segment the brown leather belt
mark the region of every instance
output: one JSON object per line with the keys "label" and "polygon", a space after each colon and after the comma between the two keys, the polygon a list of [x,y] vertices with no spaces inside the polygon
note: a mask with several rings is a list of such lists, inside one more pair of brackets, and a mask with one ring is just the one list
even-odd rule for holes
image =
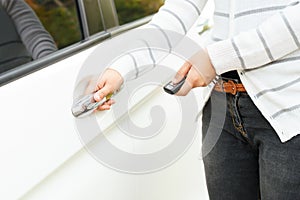
{"label": "brown leather belt", "polygon": [[215,85],[214,90],[220,92],[230,93],[230,94],[234,95],[238,92],[246,92],[246,90],[243,85],[242,83],[235,83],[235,82],[231,80],[227,81],[219,80]]}

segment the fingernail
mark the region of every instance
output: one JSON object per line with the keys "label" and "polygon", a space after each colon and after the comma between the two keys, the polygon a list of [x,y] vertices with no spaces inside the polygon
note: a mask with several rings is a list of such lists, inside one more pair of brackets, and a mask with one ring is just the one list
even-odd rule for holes
{"label": "fingernail", "polygon": [[95,93],[94,96],[94,98],[96,101],[100,101],[100,95],[97,93]]}
{"label": "fingernail", "polygon": [[110,99],[110,101],[111,105],[115,104],[115,100],[114,99]]}

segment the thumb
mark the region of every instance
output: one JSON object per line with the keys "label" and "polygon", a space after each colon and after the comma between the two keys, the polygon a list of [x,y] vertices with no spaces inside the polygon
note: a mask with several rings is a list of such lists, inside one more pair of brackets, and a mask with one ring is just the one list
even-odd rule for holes
{"label": "thumb", "polygon": [[103,85],[105,86],[103,87],[94,94],[94,97],[95,101],[99,102],[100,101],[105,97],[108,95],[113,93],[114,92],[112,88],[111,86],[110,88],[110,86],[106,84],[107,85]]}
{"label": "thumb", "polygon": [[172,81],[172,82],[176,84],[177,83],[181,81],[188,73],[192,66],[189,62],[185,62],[181,68],[180,68]]}

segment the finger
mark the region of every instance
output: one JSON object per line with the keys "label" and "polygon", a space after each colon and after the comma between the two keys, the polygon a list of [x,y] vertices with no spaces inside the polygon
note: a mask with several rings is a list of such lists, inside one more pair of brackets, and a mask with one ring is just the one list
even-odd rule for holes
{"label": "finger", "polygon": [[116,103],[115,102],[115,101],[111,99],[107,101],[102,105],[107,105],[111,106]]}
{"label": "finger", "polygon": [[110,110],[111,106],[109,105],[102,105],[98,107],[97,110],[102,111],[106,110]]}
{"label": "finger", "polygon": [[180,68],[172,81],[172,82],[176,84],[177,83],[181,81],[186,75],[186,73],[187,75],[189,71],[192,66],[189,62],[185,62],[181,68]]}
{"label": "finger", "polygon": [[115,104],[115,100],[111,99],[109,100],[104,104],[106,104],[111,106],[111,105]]}
{"label": "finger", "polygon": [[97,84],[95,88],[95,91],[97,91],[101,89],[105,86],[106,80],[104,75],[106,71],[105,69],[105,71],[101,73],[102,74],[98,77],[97,82]]}
{"label": "finger", "polygon": [[112,87],[111,87],[107,85],[105,85],[102,89],[98,90],[94,95],[95,102],[96,101],[98,102],[108,95],[112,93],[113,93]]}
{"label": "finger", "polygon": [[101,111],[105,110],[109,110],[114,103],[115,105],[115,101],[112,99],[111,99],[107,101],[103,104],[98,107],[97,110]]}
{"label": "finger", "polygon": [[98,79],[97,83],[94,90],[95,92],[103,88],[105,84],[105,81],[104,80],[100,78],[101,79]]}
{"label": "finger", "polygon": [[191,90],[193,88],[192,85],[189,80],[186,79],[186,80],[181,88],[175,95],[178,96],[186,96]]}

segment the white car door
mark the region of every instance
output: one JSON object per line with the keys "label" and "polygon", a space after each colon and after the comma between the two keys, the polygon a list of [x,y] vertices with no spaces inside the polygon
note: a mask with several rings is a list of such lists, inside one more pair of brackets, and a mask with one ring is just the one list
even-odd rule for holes
{"label": "white car door", "polygon": [[[0,137],[0,155],[1,159],[0,174],[0,199],[7,199],[79,199],[99,199],[112,200],[119,199],[130,200],[171,199],[175,200],[186,199],[208,199],[205,185],[202,162],[199,158],[200,142],[196,140],[184,155],[177,161],[166,168],[156,172],[134,175],[111,168],[100,162],[85,148],[78,132],[75,119],[71,112],[74,91],[79,71],[87,58],[95,49],[102,47],[101,41],[110,36],[140,25],[150,20],[146,18],[132,24],[126,25],[112,31],[98,33],[82,43],[77,43],[43,59],[25,65],[20,69],[0,75],[1,86],[0,91],[1,100],[0,109]],[[163,135],[153,140],[147,141],[141,141],[125,136],[116,125],[111,112],[103,112],[96,115],[98,123],[104,123],[105,135],[113,144],[124,151],[132,153],[143,153],[154,150],[171,141],[174,137],[170,128],[165,130]],[[157,104],[168,107],[173,98],[154,88],[147,88],[142,91],[137,91],[136,95],[132,97],[132,116],[125,116],[125,120],[131,120],[141,124],[151,123],[147,117],[152,107]],[[81,18],[84,13],[84,4],[80,0],[78,6],[81,10]],[[89,34],[88,23],[82,23],[86,29],[83,28],[83,34]],[[164,62],[176,65],[174,58],[167,58]],[[178,111],[168,109],[169,116],[176,115]],[[181,66],[178,61],[177,67]]]}

